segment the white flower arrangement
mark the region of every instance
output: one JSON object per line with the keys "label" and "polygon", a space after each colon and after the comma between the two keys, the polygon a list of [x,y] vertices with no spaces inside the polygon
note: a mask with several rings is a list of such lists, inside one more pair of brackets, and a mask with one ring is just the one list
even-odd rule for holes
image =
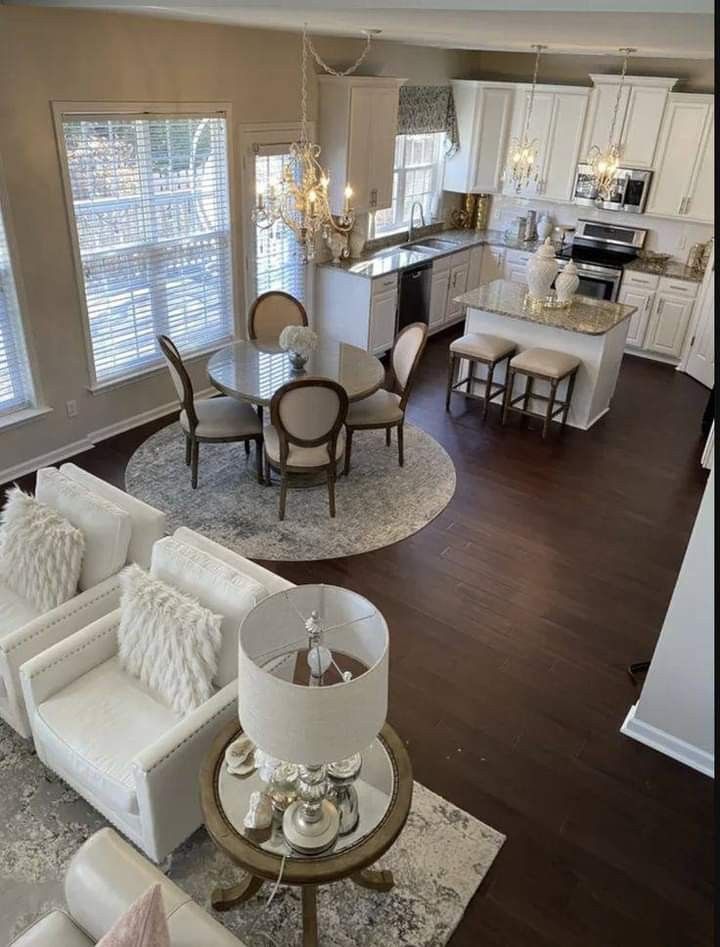
{"label": "white flower arrangement", "polygon": [[296,353],[307,358],[317,348],[318,342],[318,336],[313,330],[305,326],[291,325],[293,326],[286,326],[282,331],[279,338],[279,344],[284,350]]}

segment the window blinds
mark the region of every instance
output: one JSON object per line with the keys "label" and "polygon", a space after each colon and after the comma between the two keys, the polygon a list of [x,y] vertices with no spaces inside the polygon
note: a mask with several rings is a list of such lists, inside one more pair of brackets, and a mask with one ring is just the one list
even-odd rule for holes
{"label": "window blinds", "polygon": [[0,416],[32,407],[35,399],[25,346],[16,291],[7,241],[1,214],[0,215]]}
{"label": "window blinds", "polygon": [[67,165],[84,289],[95,382],[127,376],[162,360],[155,338],[160,333],[169,335],[184,354],[207,347],[234,335],[226,119],[218,116],[64,116],[63,127]]}
{"label": "window blinds", "polygon": [[[271,290],[283,290],[303,302],[305,298],[305,278],[306,268],[302,258],[302,250],[292,232],[285,225],[276,223],[268,230],[255,225],[255,270],[256,290],[258,295]],[[255,156],[255,194],[261,189],[266,195],[273,185],[277,187],[290,160],[289,144],[277,145],[262,145],[258,147]]]}

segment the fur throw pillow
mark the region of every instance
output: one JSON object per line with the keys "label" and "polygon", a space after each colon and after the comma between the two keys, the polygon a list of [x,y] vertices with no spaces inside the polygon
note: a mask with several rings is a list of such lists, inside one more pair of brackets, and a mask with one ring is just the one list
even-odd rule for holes
{"label": "fur throw pillow", "polygon": [[0,579],[16,594],[32,604],[39,612],[44,614],[73,597],[77,591],[84,553],[84,538],[82,533],[57,512],[24,492],[17,486],[9,491],[6,504],[0,515]]}
{"label": "fur throw pillow", "polygon": [[218,656],[222,640],[221,631],[222,617],[201,606],[196,599],[182,593],[151,576],[134,563],[121,573],[120,623],[118,630],[118,650],[121,666],[148,687],[180,714],[186,715],[207,701],[213,694],[213,679],[217,672]]}
{"label": "fur throw pillow", "polygon": [[160,884],[156,884],[139,897],[117,920],[110,930],[98,942],[97,947],[171,947],[169,932],[165,912],[163,908],[162,893]]}

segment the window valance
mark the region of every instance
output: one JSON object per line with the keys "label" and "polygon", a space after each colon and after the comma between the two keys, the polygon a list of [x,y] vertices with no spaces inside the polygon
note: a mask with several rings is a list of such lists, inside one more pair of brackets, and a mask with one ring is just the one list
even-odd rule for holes
{"label": "window valance", "polygon": [[444,132],[447,140],[447,155],[452,155],[457,151],[459,140],[452,86],[401,86],[399,94],[398,134],[422,134]]}

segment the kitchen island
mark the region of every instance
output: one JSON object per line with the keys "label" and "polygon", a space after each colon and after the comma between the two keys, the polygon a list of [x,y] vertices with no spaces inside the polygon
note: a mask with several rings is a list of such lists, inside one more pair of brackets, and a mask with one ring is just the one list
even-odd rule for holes
{"label": "kitchen island", "polygon": [[[576,295],[569,309],[546,308],[537,310],[526,303],[527,285],[503,280],[494,280],[456,298],[466,309],[465,332],[490,334],[513,340],[519,352],[534,346],[575,355],[580,361],[567,424],[587,431],[607,412],[615,389],[625,346],[630,317],[635,311],[635,307]],[[505,370],[503,365],[496,368],[496,380],[503,382]],[[514,394],[519,394],[524,381],[517,379]],[[562,399],[565,394],[565,382],[557,395]],[[482,384],[477,382],[477,393],[482,395]]]}

